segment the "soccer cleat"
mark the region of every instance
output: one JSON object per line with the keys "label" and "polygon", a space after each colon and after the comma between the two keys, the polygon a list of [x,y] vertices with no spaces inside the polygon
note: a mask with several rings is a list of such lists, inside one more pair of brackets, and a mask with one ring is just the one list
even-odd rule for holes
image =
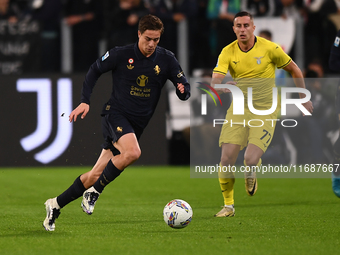
{"label": "soccer cleat", "polygon": [[332,188],[335,195],[340,198],[340,176],[335,176],[333,172],[332,177]]}
{"label": "soccer cleat", "polygon": [[85,212],[89,215],[91,215],[93,213],[95,204],[100,194],[100,193],[95,190],[94,187],[91,187],[83,193],[83,199],[81,203],[81,206],[84,212]]}
{"label": "soccer cleat", "polygon": [[45,206],[47,215],[43,223],[43,225],[46,231],[54,231],[55,229],[55,220],[59,217],[60,213],[60,208],[57,203],[56,198],[52,198],[54,199],[49,199],[45,202]]}
{"label": "soccer cleat", "polygon": [[236,214],[235,213],[234,205],[230,206],[223,206],[223,209],[214,215],[216,217],[232,217]]}
{"label": "soccer cleat", "polygon": [[248,195],[251,196],[255,195],[255,192],[256,194],[258,184],[257,183],[256,172],[251,172],[245,172],[245,188]]}

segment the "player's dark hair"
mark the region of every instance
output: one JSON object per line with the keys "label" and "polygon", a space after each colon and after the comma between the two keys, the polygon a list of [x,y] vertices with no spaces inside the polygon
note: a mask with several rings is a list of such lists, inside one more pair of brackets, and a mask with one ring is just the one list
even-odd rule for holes
{"label": "player's dark hair", "polygon": [[248,13],[250,12],[244,11],[240,11],[242,12],[238,12],[234,17],[233,22],[234,25],[234,22],[237,17],[241,17],[248,16],[250,19],[251,20],[253,21],[253,17],[252,14]]}
{"label": "player's dark hair", "polygon": [[144,16],[140,19],[138,29],[142,35],[146,30],[153,30],[160,31],[161,33],[161,35],[164,31],[164,27],[162,21],[157,17],[153,15],[149,14],[145,16]]}

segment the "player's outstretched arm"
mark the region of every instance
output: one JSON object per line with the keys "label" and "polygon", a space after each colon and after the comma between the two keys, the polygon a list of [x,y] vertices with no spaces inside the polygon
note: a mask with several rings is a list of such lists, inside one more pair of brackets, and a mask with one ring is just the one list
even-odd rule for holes
{"label": "player's outstretched arm", "polygon": [[[296,87],[305,88],[305,84],[303,75],[300,69],[293,60],[287,66],[283,68],[286,71],[290,73],[293,78]],[[307,101],[309,102],[303,103],[303,106],[311,113],[313,113],[313,105],[311,101]],[[302,98],[306,96],[305,95],[300,93],[299,95],[301,99]]]}
{"label": "player's outstretched arm", "polygon": [[74,121],[74,123],[77,119],[77,116],[81,114],[81,119],[84,119],[89,111],[89,105],[85,103],[80,103],[71,113],[69,116],[69,120],[70,122]]}

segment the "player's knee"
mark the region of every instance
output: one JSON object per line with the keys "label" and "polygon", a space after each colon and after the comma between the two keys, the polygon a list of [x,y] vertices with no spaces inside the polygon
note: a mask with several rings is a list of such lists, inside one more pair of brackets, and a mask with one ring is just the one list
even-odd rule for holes
{"label": "player's knee", "polygon": [[138,148],[135,148],[131,149],[125,152],[123,156],[124,156],[124,158],[127,163],[127,164],[131,164],[137,160],[138,160],[141,155],[141,150]]}
{"label": "player's knee", "polygon": [[259,160],[259,158],[258,157],[250,156],[246,156],[245,155],[244,160],[245,165],[250,166],[256,166],[258,164]]}
{"label": "player's knee", "polygon": [[233,157],[228,155],[222,155],[221,158],[221,165],[224,166],[234,165],[236,160],[237,159]]}

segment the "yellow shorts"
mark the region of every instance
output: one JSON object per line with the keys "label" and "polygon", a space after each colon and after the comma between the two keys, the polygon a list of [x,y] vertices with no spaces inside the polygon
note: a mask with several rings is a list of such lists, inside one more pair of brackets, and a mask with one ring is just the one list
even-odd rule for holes
{"label": "yellow shorts", "polygon": [[273,137],[276,124],[277,116],[277,111],[269,115],[264,115],[262,116],[253,114],[247,108],[244,115],[233,115],[232,111],[229,109],[225,118],[225,122],[222,127],[219,142],[220,148],[223,143],[228,143],[232,144],[241,145],[240,151],[244,148],[250,143],[255,145],[262,149],[264,153],[270,144]]}

